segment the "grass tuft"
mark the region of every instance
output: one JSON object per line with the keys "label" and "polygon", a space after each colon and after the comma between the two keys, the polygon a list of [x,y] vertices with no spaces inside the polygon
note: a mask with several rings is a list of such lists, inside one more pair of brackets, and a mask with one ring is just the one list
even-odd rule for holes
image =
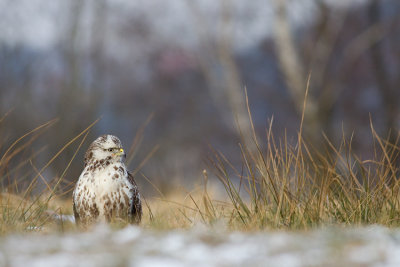
{"label": "grass tuft", "polygon": [[[307,144],[300,134],[298,140],[295,144],[290,143],[286,137],[276,140],[270,126],[266,135],[265,142],[260,145],[258,140],[254,140],[256,149],[250,149],[245,145],[240,145],[240,150],[242,161],[241,170],[234,166],[221,152],[213,151],[213,155],[209,162],[215,174],[224,187],[229,198],[231,207],[230,214],[224,214],[228,217],[231,228],[244,230],[261,229],[306,229],[324,225],[352,225],[379,224],[391,227],[400,226],[399,187],[399,148],[397,144],[391,144],[386,140],[379,137],[371,124],[371,129],[373,142],[373,159],[363,160],[354,153],[352,147],[352,139],[343,138],[339,146],[335,147],[329,139],[325,136],[324,144],[318,148]],[[215,219],[214,212],[206,212],[209,216]]]}

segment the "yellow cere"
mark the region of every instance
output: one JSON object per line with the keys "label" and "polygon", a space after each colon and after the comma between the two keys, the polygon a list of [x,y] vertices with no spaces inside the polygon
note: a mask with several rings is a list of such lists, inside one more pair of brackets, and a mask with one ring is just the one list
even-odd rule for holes
{"label": "yellow cere", "polygon": [[121,148],[120,147],[120,152],[123,153],[125,151]]}

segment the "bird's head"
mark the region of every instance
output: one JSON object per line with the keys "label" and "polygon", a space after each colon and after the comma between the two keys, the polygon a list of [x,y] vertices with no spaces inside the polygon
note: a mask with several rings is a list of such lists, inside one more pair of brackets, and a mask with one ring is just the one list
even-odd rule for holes
{"label": "bird's head", "polygon": [[102,135],[92,142],[87,151],[85,155],[85,166],[92,162],[98,161],[99,162],[121,162],[126,156],[120,140],[116,136],[110,135]]}

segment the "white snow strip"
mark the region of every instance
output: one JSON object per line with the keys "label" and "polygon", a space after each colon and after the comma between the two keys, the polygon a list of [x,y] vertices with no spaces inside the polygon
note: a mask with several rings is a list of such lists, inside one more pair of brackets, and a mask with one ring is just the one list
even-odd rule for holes
{"label": "white snow strip", "polygon": [[135,226],[130,226],[115,232],[105,225],[101,225],[90,232],[62,234],[45,234],[29,233],[22,235],[11,235],[0,238],[0,266],[135,266],[188,266],[192,267],[203,266],[284,266],[291,267],[314,266],[400,266],[400,230],[393,230],[378,226],[351,229],[347,228],[334,228],[322,229],[299,233],[286,232],[230,233],[223,230],[219,231],[203,229],[196,229],[185,231],[154,232]]}

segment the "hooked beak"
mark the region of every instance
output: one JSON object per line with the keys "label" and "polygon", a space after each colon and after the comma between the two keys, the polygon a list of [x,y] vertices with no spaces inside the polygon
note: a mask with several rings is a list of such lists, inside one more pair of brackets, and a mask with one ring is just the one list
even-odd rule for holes
{"label": "hooked beak", "polygon": [[121,147],[120,150],[113,155],[119,156],[123,156],[125,159],[126,155],[123,149]]}

